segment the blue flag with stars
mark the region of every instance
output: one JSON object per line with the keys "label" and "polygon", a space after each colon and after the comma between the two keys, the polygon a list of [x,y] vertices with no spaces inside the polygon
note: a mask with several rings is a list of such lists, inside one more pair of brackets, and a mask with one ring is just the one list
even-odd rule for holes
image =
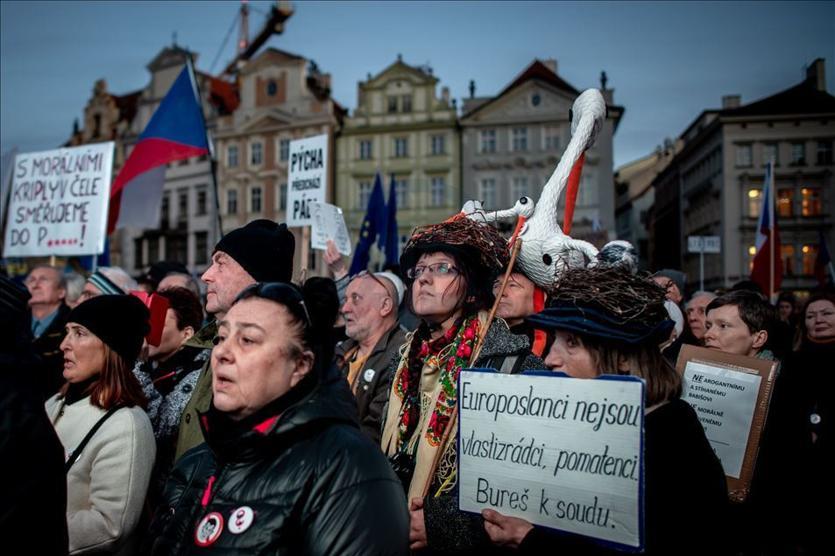
{"label": "blue flag with stars", "polygon": [[397,211],[396,183],[393,173],[391,179],[389,196],[387,208],[386,231],[384,244],[385,244],[384,251],[387,265],[395,265],[399,264],[399,235],[396,215]]}
{"label": "blue flag with stars", "polygon": [[375,181],[367,207],[367,211],[361,227],[359,238],[349,273],[353,275],[368,269],[370,257],[370,250],[379,234],[385,235],[386,229],[386,207],[382,187],[381,177],[378,172]]}

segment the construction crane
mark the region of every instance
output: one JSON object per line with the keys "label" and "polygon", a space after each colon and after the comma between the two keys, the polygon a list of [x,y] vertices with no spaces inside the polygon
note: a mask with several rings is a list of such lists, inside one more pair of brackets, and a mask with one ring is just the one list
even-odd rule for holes
{"label": "construction crane", "polygon": [[272,6],[270,12],[260,32],[250,42],[248,21],[249,11],[248,0],[242,0],[241,4],[240,17],[239,37],[237,45],[237,55],[224,70],[223,75],[234,75],[246,61],[250,59],[273,34],[282,34],[285,22],[293,15],[294,11],[289,1],[277,0]]}

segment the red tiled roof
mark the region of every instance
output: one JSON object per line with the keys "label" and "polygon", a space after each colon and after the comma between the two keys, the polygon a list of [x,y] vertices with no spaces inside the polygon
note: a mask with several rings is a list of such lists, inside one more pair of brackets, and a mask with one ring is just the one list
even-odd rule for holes
{"label": "red tiled roof", "polygon": [[210,101],[217,107],[220,114],[223,115],[231,114],[237,108],[240,103],[237,86],[236,84],[221,79],[202,72],[197,73],[209,80],[209,93]]}

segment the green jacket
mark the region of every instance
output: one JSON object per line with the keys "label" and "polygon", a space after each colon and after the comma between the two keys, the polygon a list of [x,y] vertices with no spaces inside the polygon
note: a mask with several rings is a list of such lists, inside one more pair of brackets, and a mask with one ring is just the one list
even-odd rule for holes
{"label": "green jacket", "polygon": [[[198,412],[203,413],[209,410],[212,398],[212,380],[211,357],[209,357],[201,370],[193,393],[181,416],[174,462],[176,462],[185,452],[205,441],[199,423]],[[202,348],[213,348],[218,326],[216,321],[212,321],[199,330],[185,345]]]}

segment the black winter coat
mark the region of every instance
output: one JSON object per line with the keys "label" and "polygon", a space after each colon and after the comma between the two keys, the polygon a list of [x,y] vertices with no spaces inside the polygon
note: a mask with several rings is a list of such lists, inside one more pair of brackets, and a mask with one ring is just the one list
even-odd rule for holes
{"label": "black winter coat", "polygon": [[[194,554],[300,555],[407,554],[409,520],[403,488],[381,453],[358,428],[355,403],[345,380],[332,367],[318,385],[311,377],[249,419],[235,423],[213,409],[200,417],[206,442],[188,452],[177,462],[147,537],[152,544],[145,549],[153,555]],[[207,547],[197,547],[196,530],[202,519],[214,511],[223,518],[220,535]],[[254,520],[241,533],[232,525],[241,507],[254,512]]]}

